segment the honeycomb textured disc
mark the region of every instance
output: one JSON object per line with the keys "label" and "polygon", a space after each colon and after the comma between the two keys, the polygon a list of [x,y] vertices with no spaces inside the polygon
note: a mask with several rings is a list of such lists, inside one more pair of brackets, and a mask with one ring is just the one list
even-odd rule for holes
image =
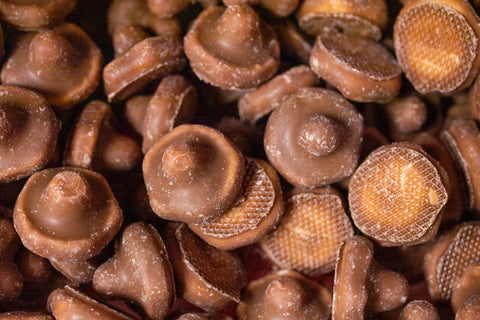
{"label": "honeycomb textured disc", "polygon": [[394,45],[398,60],[406,75],[417,91],[424,93],[435,91],[446,93],[456,90],[466,81],[470,74],[473,64],[478,52],[478,40],[477,36],[467,20],[461,13],[446,5],[424,2],[418,4],[406,5],[397,17],[394,29]]}
{"label": "honeycomb textured disc", "polygon": [[448,196],[439,171],[433,162],[413,145],[404,143],[399,143],[381,147],[372,152],[358,168],[352,177],[349,188],[349,201],[352,219],[356,225],[363,233],[380,242],[389,245],[398,245],[414,243],[420,240],[436,222],[447,201]]}
{"label": "honeycomb textured disc", "polygon": [[275,191],[272,183],[265,171],[259,163],[251,159],[246,159],[246,175],[244,181],[244,189],[243,193],[229,210],[217,219],[207,223],[201,224],[200,228],[203,233],[213,237],[222,238],[230,237],[256,228],[260,222],[270,211],[273,205],[275,197]]}
{"label": "honeycomb textured disc", "polygon": [[353,236],[353,229],[350,221],[345,213],[344,207],[340,196],[335,193],[326,193],[322,194],[312,193],[302,193],[291,196],[287,201],[285,213],[276,230],[266,236],[261,243],[263,248],[267,253],[279,266],[296,270],[310,276],[318,275],[332,271],[335,263],[337,252],[342,242]]}

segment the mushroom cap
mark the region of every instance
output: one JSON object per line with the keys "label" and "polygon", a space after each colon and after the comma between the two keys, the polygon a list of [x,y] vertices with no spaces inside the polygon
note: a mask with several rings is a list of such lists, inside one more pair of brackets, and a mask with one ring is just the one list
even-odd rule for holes
{"label": "mushroom cap", "polygon": [[60,124],[45,98],[33,91],[22,88],[10,86],[0,86],[0,152],[1,156],[0,167],[0,181],[5,182],[22,178],[28,176],[44,167],[50,160],[54,152],[57,140],[57,135],[60,128]]}
{"label": "mushroom cap", "polygon": [[21,1],[1,0],[0,3],[0,19],[20,29],[29,30],[37,29],[51,25],[65,18],[75,7],[78,0],[25,0]]}
{"label": "mushroom cap", "polygon": [[15,227],[25,247],[42,257],[60,260],[86,260],[98,254],[113,238],[118,231],[123,221],[122,212],[105,178],[96,172],[84,169],[63,167],[64,168],[47,169],[36,173],[27,181],[18,198],[14,208],[13,218]]}
{"label": "mushroom cap", "polygon": [[100,80],[103,60],[101,51],[86,33],[76,25],[69,23],[62,23],[49,30],[43,30],[20,35],[14,45],[10,55],[2,67],[0,76],[3,83],[11,85],[17,85],[34,90],[42,94],[53,107],[59,110],[69,109],[87,98],[96,88]]}
{"label": "mushroom cap", "polygon": [[299,89],[285,98],[269,117],[265,131],[264,143],[267,156],[270,162],[286,180],[296,186],[310,188],[336,182],[351,174],[357,165],[362,138],[363,124],[363,119],[359,112],[342,96],[330,90],[319,88],[304,87]]}
{"label": "mushroom cap", "polygon": [[226,8],[222,7],[210,7],[201,12],[194,22],[184,39],[185,52],[195,73],[200,79],[213,85],[225,89],[248,89],[256,86],[272,77],[278,69],[280,57],[280,49],[275,33],[272,28],[262,21],[254,10],[247,5],[233,5]]}
{"label": "mushroom cap", "polygon": [[201,223],[205,221],[215,219],[231,206],[241,190],[245,172],[245,162],[241,153],[227,137],[217,130],[201,125],[182,125],[175,128],[159,140],[146,154],[143,163],[143,172],[151,207],[156,214],[165,219],[193,223]]}
{"label": "mushroom cap", "polygon": [[332,294],[325,288],[319,284],[310,280],[299,273],[291,270],[282,270],[273,273],[249,283],[243,294],[242,299],[237,309],[237,315],[240,320],[253,319],[263,320],[272,319],[282,320],[291,319],[305,320],[310,319],[329,319],[331,314]]}

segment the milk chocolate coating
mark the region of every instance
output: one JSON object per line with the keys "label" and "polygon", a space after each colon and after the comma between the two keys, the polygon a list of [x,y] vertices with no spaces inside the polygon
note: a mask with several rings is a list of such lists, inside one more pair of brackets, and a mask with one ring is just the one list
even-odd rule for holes
{"label": "milk chocolate coating", "polygon": [[287,181],[296,186],[310,188],[336,182],[351,174],[357,165],[358,161],[362,137],[363,125],[363,118],[353,106],[344,98],[335,92],[320,88],[300,88],[282,101],[280,106],[270,115],[265,131],[264,143],[267,156],[270,162]]}
{"label": "milk chocolate coating", "polygon": [[47,308],[57,320],[132,320],[134,319],[121,313],[103,304],[98,302],[84,294],[67,286],[65,288],[54,290],[50,295],[47,302]]}
{"label": "milk chocolate coating", "polygon": [[124,25],[126,26],[119,27],[113,35],[112,39],[115,55],[115,57],[118,57],[129,51],[135,44],[149,37],[149,33],[143,28],[141,26],[133,25]]}
{"label": "milk chocolate coating", "polygon": [[109,6],[107,14],[108,32],[112,36],[122,27],[131,25],[138,26],[151,31],[157,35],[180,35],[181,31],[181,27],[177,18],[161,18],[155,15],[149,8],[146,0],[113,0]]}
{"label": "milk chocolate coating", "polygon": [[13,224],[9,219],[1,218],[0,221],[0,294],[0,300],[17,298],[21,293],[23,286],[23,277],[14,260],[15,255],[20,245],[19,238],[15,231]]}
{"label": "milk chocolate coating", "polygon": [[331,312],[332,296],[328,290],[319,284],[314,282],[294,271],[288,270],[281,270],[251,282],[249,284],[242,294],[242,300],[237,308],[237,316],[239,320],[255,319],[260,320],[274,319],[281,320],[293,319],[304,320],[312,319],[325,320],[330,319]]}
{"label": "milk chocolate coating", "polygon": [[13,49],[2,67],[0,77],[4,84],[20,86],[34,90],[42,94],[53,107],[59,110],[66,110],[83,101],[95,90],[100,80],[103,57],[98,47],[82,29],[72,23],[62,23],[49,30],[42,30],[38,32],[30,32],[19,36],[15,41]]}
{"label": "milk chocolate coating", "polygon": [[280,56],[280,48],[273,29],[262,21],[256,12],[247,5],[234,5],[226,8],[220,7],[212,7],[204,10],[196,19],[184,39],[185,51],[194,72],[200,79],[213,85],[226,89],[244,89],[251,88],[271,78],[277,72]]}
{"label": "milk chocolate coating", "polygon": [[142,89],[150,83],[172,72],[181,70],[185,66],[185,61],[181,39],[176,36],[159,36],[148,38],[136,44],[126,53],[107,64],[103,70],[103,79],[105,92],[108,98],[109,102],[124,100]]}
{"label": "milk chocolate coating", "polygon": [[398,318],[398,320],[440,320],[440,318],[437,309],[430,303],[426,301],[422,300],[416,300],[408,303],[403,309]]}
{"label": "milk chocolate coating", "polygon": [[246,284],[246,276],[241,261],[234,251],[223,251],[209,245],[191,232],[185,224],[172,223],[167,226],[166,239],[166,245],[175,276],[178,295],[181,296],[191,303],[207,311],[220,311],[236,302],[240,302],[241,290]]}
{"label": "milk chocolate coating", "polygon": [[317,75],[330,83],[342,93],[346,98],[360,102],[368,102],[385,103],[390,101],[398,94],[401,83],[401,70],[394,57],[385,47],[375,41],[355,36],[338,33],[318,36],[310,56],[310,66]]}
{"label": "milk chocolate coating", "polygon": [[304,0],[296,14],[297,19],[301,29],[309,34],[316,35],[339,31],[351,35],[371,38],[377,40],[381,40],[381,28],[385,27],[388,19],[387,10],[387,3],[383,0],[345,0]]}
{"label": "milk chocolate coating", "polygon": [[255,243],[266,235],[269,231],[275,227],[284,211],[283,197],[279,178],[275,170],[265,161],[258,159],[246,158],[246,171],[245,178],[243,182],[243,191],[238,197],[232,206],[218,218],[212,221],[208,221],[198,225],[190,224],[189,227],[199,236],[208,243],[223,250],[229,250]]}
{"label": "milk chocolate coating", "polygon": [[127,226],[117,247],[115,255],[102,265],[98,267],[93,278],[93,288],[102,295],[112,298],[120,298],[132,301],[141,306],[148,318],[154,320],[159,320],[163,319],[173,304],[175,296],[174,278],[171,264],[170,264],[165,246],[159,234],[152,226],[142,222],[138,222]]}
{"label": "milk chocolate coating", "polygon": [[154,94],[149,102],[143,122],[142,130],[143,136],[142,149],[145,154],[150,147],[156,143],[162,136],[171,131],[174,126],[187,122],[193,118],[193,114],[197,104],[197,93],[195,88],[186,77],[179,75],[173,75],[163,78]]}
{"label": "milk chocolate coating", "polygon": [[173,314],[168,317],[167,320],[232,320],[234,319],[229,316],[218,313],[195,312],[194,312],[185,312],[187,313],[179,314]]}
{"label": "milk chocolate coating", "polygon": [[10,312],[0,313],[0,320],[54,320],[54,318],[50,315],[39,312],[17,311],[14,311]]}
{"label": "milk chocolate coating", "polygon": [[469,265],[465,270],[461,276],[455,284],[452,290],[451,304],[454,312],[457,312],[462,305],[472,296],[480,294],[480,265]]}
{"label": "milk chocolate coating", "polygon": [[78,168],[56,168],[40,171],[30,177],[21,192],[15,205],[13,216],[15,227],[24,245],[33,252],[43,257],[61,260],[86,260],[98,254],[113,238],[122,224],[123,216],[120,208],[105,178],[96,172]]}
{"label": "milk chocolate coating", "polygon": [[199,223],[216,218],[229,208],[241,190],[245,171],[245,163],[242,155],[234,145],[225,136],[215,129],[199,125],[181,125],[160,139],[146,154],[143,163],[143,172],[151,207],[156,214],[165,219],[194,223]]}
{"label": "milk chocolate coating", "polygon": [[89,169],[102,170],[127,171],[137,167],[141,161],[141,152],[139,144],[131,138],[116,131],[111,124],[112,120],[112,112],[109,105],[99,100],[95,100],[86,105],[77,122],[71,131],[64,153],[64,163],[67,165]]}
{"label": "milk chocolate coating", "polygon": [[296,23],[290,20],[286,19],[275,19],[270,22],[275,31],[277,35],[282,35],[278,38],[281,49],[282,57],[291,58],[296,61],[300,61],[308,65],[312,47],[312,40],[300,31]]}
{"label": "milk chocolate coating", "polygon": [[480,166],[478,165],[478,161],[480,153],[480,132],[474,120],[460,118],[452,120],[446,128],[441,134],[441,138],[449,150],[453,155],[456,162],[461,168],[466,184],[467,206],[472,209],[480,209]]}
{"label": "milk chocolate coating", "polygon": [[169,18],[173,17],[177,14],[186,9],[188,5],[193,1],[189,0],[149,0],[147,1],[149,9],[157,16],[163,18]]}
{"label": "milk chocolate coating", "polygon": [[299,4],[299,0],[239,0],[223,0],[223,2],[226,6],[247,4],[252,6],[259,5],[270,12],[274,15],[278,17],[286,17],[293,13]]}
{"label": "milk chocolate coating", "polygon": [[125,118],[128,122],[138,134],[142,135],[143,129],[143,125],[144,119],[148,105],[153,95],[149,94],[145,95],[136,95],[131,97],[125,102],[124,115]]}
{"label": "milk chocolate coating", "polygon": [[54,152],[57,141],[57,135],[60,128],[60,124],[46,100],[40,95],[32,91],[18,87],[6,86],[0,86],[0,151],[1,155],[0,168],[0,181],[5,182],[16,180],[30,175],[46,166],[52,157]]}
{"label": "milk chocolate coating", "polygon": [[301,87],[313,87],[318,83],[318,79],[316,75],[309,67],[301,65],[293,68],[277,76],[250,92],[245,94],[239,99],[238,104],[239,114],[241,119],[254,122],[267,114],[280,104],[281,100],[289,94]]}
{"label": "milk chocolate coating", "polygon": [[480,295],[475,295],[471,297],[461,306],[461,307],[456,314],[455,320],[474,320],[479,318],[480,316]]}
{"label": "milk chocolate coating", "polygon": [[64,18],[75,8],[77,1],[75,0],[58,0],[44,1],[32,0],[20,1],[2,0],[0,3],[0,19],[18,28],[26,30],[38,29],[43,28],[58,22]]}
{"label": "milk chocolate coating", "polygon": [[53,267],[63,275],[70,281],[72,285],[78,286],[81,284],[88,284],[92,282],[93,276],[96,269],[99,265],[97,256],[87,260],[59,260],[51,259],[49,260]]}

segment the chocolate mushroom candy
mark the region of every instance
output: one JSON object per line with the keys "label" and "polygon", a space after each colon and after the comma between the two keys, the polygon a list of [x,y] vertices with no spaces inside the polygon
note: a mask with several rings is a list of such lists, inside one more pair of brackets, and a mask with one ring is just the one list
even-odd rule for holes
{"label": "chocolate mushroom candy", "polygon": [[425,276],[430,296],[435,299],[446,300],[451,298],[453,290],[461,277],[469,266],[480,264],[480,252],[479,248],[480,240],[480,224],[477,222],[469,222],[458,225],[438,240],[436,244],[429,250],[424,259],[424,264]]}
{"label": "chocolate mushroom candy", "polygon": [[338,33],[330,33],[317,37],[310,58],[310,65],[312,69],[318,76],[327,81],[340,91],[346,98],[360,102],[368,102],[385,103],[391,101],[398,94],[401,84],[401,70],[393,55],[381,44],[369,39],[365,39],[357,36]]}
{"label": "chocolate mushroom candy", "polygon": [[223,2],[226,6],[247,4],[253,6],[258,5],[265,9],[271,13],[275,16],[280,17],[286,17],[293,13],[299,4],[299,0],[273,0],[275,1],[267,0],[223,0]]}
{"label": "chocolate mushroom candy", "polygon": [[47,302],[47,308],[51,313],[55,319],[70,320],[80,319],[103,320],[134,320],[131,317],[121,313],[91,298],[85,294],[70,287],[66,286],[65,288],[54,290],[50,295]]}
{"label": "chocolate mushroom candy", "polygon": [[5,218],[1,218],[0,221],[0,278],[2,279],[0,282],[0,300],[17,298],[21,293],[23,286],[23,277],[15,262],[15,255],[20,245],[19,237],[18,236],[11,221]]}
{"label": "chocolate mushroom candy", "polygon": [[409,95],[411,96],[401,97],[395,99],[385,106],[385,109],[389,124],[389,135],[396,141],[403,140],[413,133],[418,133],[427,121],[428,109],[425,103],[416,95]]}
{"label": "chocolate mushroom candy", "polygon": [[157,231],[152,226],[142,222],[138,222],[128,226],[123,233],[114,256],[96,269],[93,279],[93,288],[103,296],[111,298],[122,298],[136,303],[142,308],[148,319],[157,320],[163,319],[173,304],[175,296],[175,289],[173,272],[164,243]]}
{"label": "chocolate mushroom candy", "polygon": [[108,33],[113,37],[118,30],[126,26],[134,26],[143,28],[147,32],[151,32],[157,35],[180,35],[182,29],[177,18],[161,18],[155,15],[149,8],[146,0],[113,0],[110,5],[107,12]]}
{"label": "chocolate mushroom candy", "polygon": [[185,66],[185,61],[182,42],[178,36],[157,36],[148,38],[136,44],[128,51],[119,57],[107,64],[103,70],[103,79],[105,92],[108,98],[109,102],[124,100],[142,89],[147,85],[156,80],[161,78],[170,73],[181,70]]}
{"label": "chocolate mushroom candy", "polygon": [[460,307],[460,308],[457,312],[455,318],[457,320],[474,320],[479,318],[480,316],[480,295],[475,295],[471,297]]}
{"label": "chocolate mushroom candy", "polygon": [[196,312],[192,311],[194,312],[179,312],[170,314],[166,319],[167,320],[232,320],[234,319],[229,316],[214,312]]}
{"label": "chocolate mushroom candy", "polygon": [[43,28],[56,23],[63,19],[75,8],[77,1],[75,0],[63,0],[41,1],[36,0],[18,1],[0,0],[0,20],[24,30],[30,30]]}
{"label": "chocolate mushroom candy", "polygon": [[0,182],[8,182],[26,177],[41,169],[46,166],[53,156],[57,140],[57,135],[60,128],[60,124],[45,98],[34,92],[23,88],[8,86],[0,86],[0,151],[1,155],[0,168]]}
{"label": "chocolate mushroom candy", "polygon": [[249,283],[242,295],[242,300],[237,308],[237,316],[239,320],[255,319],[260,320],[274,319],[281,320],[294,319],[303,320],[312,319],[325,320],[330,319],[331,314],[332,294],[326,288],[294,271],[290,270],[281,270],[256,280]]}
{"label": "chocolate mushroom candy", "polygon": [[415,300],[409,302],[402,310],[397,320],[440,320],[440,318],[437,309],[430,303],[424,300]]}
{"label": "chocolate mushroom candy", "polygon": [[356,170],[351,179],[349,186],[349,201],[351,216],[355,224],[363,233],[382,245],[389,246],[411,245],[425,242],[431,239],[437,232],[450,190],[450,186],[444,168],[417,145],[406,143],[393,143],[379,148],[372,152]]}
{"label": "chocolate mushroom candy", "polygon": [[196,18],[184,39],[185,52],[192,68],[195,73],[201,80],[224,89],[246,89],[254,87],[271,78],[276,72],[279,66],[280,52],[278,41],[272,28],[262,21],[256,12],[247,5],[233,5],[226,8],[222,7],[213,7],[206,9]]}
{"label": "chocolate mushroom candy", "polygon": [[190,229],[208,243],[223,250],[229,250],[255,243],[266,235],[278,222],[284,210],[283,197],[279,178],[275,170],[266,162],[258,159],[246,158],[246,172],[243,184],[243,189],[232,206],[217,219],[199,224],[189,224]]}
{"label": "chocolate mushroom candy", "polygon": [[224,251],[209,245],[191,232],[187,225],[178,223],[172,223],[167,226],[165,242],[176,280],[177,295],[182,297],[191,303],[207,311],[220,311],[229,307],[235,302],[240,302],[241,291],[246,285],[246,276],[241,261],[234,251]]}
{"label": "chocolate mushroom candy", "polygon": [[313,87],[318,83],[318,79],[315,73],[307,66],[302,65],[294,67],[270,80],[252,91],[247,93],[240,98],[238,102],[238,107],[240,118],[247,121],[255,122],[267,114],[280,104],[282,99],[289,94],[302,87]]}
{"label": "chocolate mushroom candy", "polygon": [[68,279],[70,285],[77,287],[83,284],[91,284],[96,268],[101,264],[100,259],[102,255],[101,254],[86,260],[63,260],[49,259],[52,266],[59,272]]}
{"label": "chocolate mushroom candy", "polygon": [[241,150],[242,154],[254,157],[262,157],[264,154],[263,140],[264,130],[263,126],[253,124],[243,121],[236,116],[228,116],[220,118],[219,123],[214,127],[223,133]]}
{"label": "chocolate mushroom candy", "polygon": [[308,188],[312,188],[337,182],[353,173],[358,161],[362,138],[363,124],[363,119],[359,112],[344,98],[339,94],[330,90],[319,88],[301,88],[285,98],[269,117],[265,131],[264,141],[265,151],[270,162],[285,179],[295,186]]}
{"label": "chocolate mushroom candy", "polygon": [[296,190],[286,198],[285,212],[276,228],[262,239],[260,243],[266,254],[278,265],[282,268],[294,269],[308,276],[318,276],[333,271],[338,250],[343,242],[353,237],[354,231],[351,223],[346,213],[346,205],[340,193],[334,189],[329,187],[312,190],[311,192]]}
{"label": "chocolate mushroom candy", "polygon": [[0,320],[54,320],[54,318],[50,315],[43,313],[39,312],[17,311],[12,311],[10,312],[0,313]]}
{"label": "chocolate mushroom candy", "polygon": [[30,177],[21,192],[15,205],[13,216],[15,227],[25,247],[37,254],[48,259],[67,260],[86,260],[98,254],[113,238],[120,228],[123,218],[121,210],[105,178],[96,172],[78,168],[56,168],[40,171]]}
{"label": "chocolate mushroom candy", "polygon": [[[463,89],[470,86],[480,67],[480,57],[477,44],[480,36],[480,28],[479,19],[473,8],[468,1],[445,1],[429,0],[427,1],[409,1],[402,9],[396,19],[393,33],[396,56],[406,76],[418,92],[423,94],[436,91],[443,93],[449,93]],[[436,31],[443,30],[440,34]],[[430,45],[434,42],[435,46]]]}
{"label": "chocolate mushroom candy", "polygon": [[113,120],[112,113],[109,105],[99,100],[94,100],[85,106],[77,122],[71,131],[64,153],[64,163],[69,166],[98,170],[128,171],[138,166],[141,161],[141,150],[139,144],[131,138],[116,131],[112,124]]}
{"label": "chocolate mushroom candy", "polygon": [[467,207],[471,209],[480,210],[480,168],[477,163],[480,152],[480,132],[474,120],[458,118],[451,121],[449,125],[441,132],[441,138],[453,156],[457,164],[461,169],[466,185]]}
{"label": "chocolate mushroom candy", "polygon": [[18,251],[15,258],[17,264],[23,276],[25,283],[39,283],[47,281],[51,281],[55,275],[55,270],[49,261],[49,260],[39,256],[25,248],[26,247],[21,247]]}
{"label": "chocolate mushroom candy", "polygon": [[393,310],[404,304],[408,296],[409,289],[407,280],[400,274],[386,269],[375,261],[373,255],[373,245],[367,238],[360,236],[354,236],[343,244],[339,251],[335,269],[335,274],[333,291],[332,320],[347,319],[369,319],[373,314]]}
{"label": "chocolate mushroom candy", "polygon": [[145,114],[142,127],[143,138],[142,147],[144,154],[164,135],[173,129],[174,125],[178,125],[188,122],[193,119],[194,112],[197,106],[197,93],[196,89],[185,76],[179,75],[173,75],[163,78],[154,94],[148,104]]}
{"label": "chocolate mushroom candy", "polygon": [[140,26],[134,25],[124,25],[126,26],[119,27],[113,36],[112,43],[113,41],[113,46],[116,58],[122,55],[127,52],[137,43],[151,36],[145,29]]}
{"label": "chocolate mushroom candy", "polygon": [[307,33],[313,35],[319,35],[332,32],[339,32],[352,35],[370,38],[374,40],[380,40],[382,36],[381,29],[386,27],[388,18],[387,11],[387,6],[384,0],[321,0],[304,0],[297,12],[296,15],[300,28]]}
{"label": "chocolate mushroom candy", "polygon": [[79,27],[70,23],[62,23],[50,29],[22,34],[17,37],[13,49],[3,65],[0,74],[1,79],[4,84],[26,87],[41,93],[56,110],[66,110],[83,101],[95,90],[100,81],[103,58],[101,51],[85,32]]}
{"label": "chocolate mushroom candy", "polygon": [[159,140],[146,154],[143,163],[143,172],[151,207],[156,214],[165,219],[193,223],[200,223],[217,218],[229,208],[240,193],[245,173],[245,161],[239,150],[220,132],[212,128],[200,125],[182,125],[175,128]]}

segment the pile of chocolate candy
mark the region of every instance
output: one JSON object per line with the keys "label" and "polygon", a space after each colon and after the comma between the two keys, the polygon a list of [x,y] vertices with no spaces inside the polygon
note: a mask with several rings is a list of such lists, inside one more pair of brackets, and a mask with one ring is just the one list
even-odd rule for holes
{"label": "pile of chocolate candy", "polygon": [[451,0],[186,0],[0,0],[0,82],[0,320],[150,319],[155,320],[287,320],[393,320],[480,319],[480,128],[480,34],[479,1]]}

